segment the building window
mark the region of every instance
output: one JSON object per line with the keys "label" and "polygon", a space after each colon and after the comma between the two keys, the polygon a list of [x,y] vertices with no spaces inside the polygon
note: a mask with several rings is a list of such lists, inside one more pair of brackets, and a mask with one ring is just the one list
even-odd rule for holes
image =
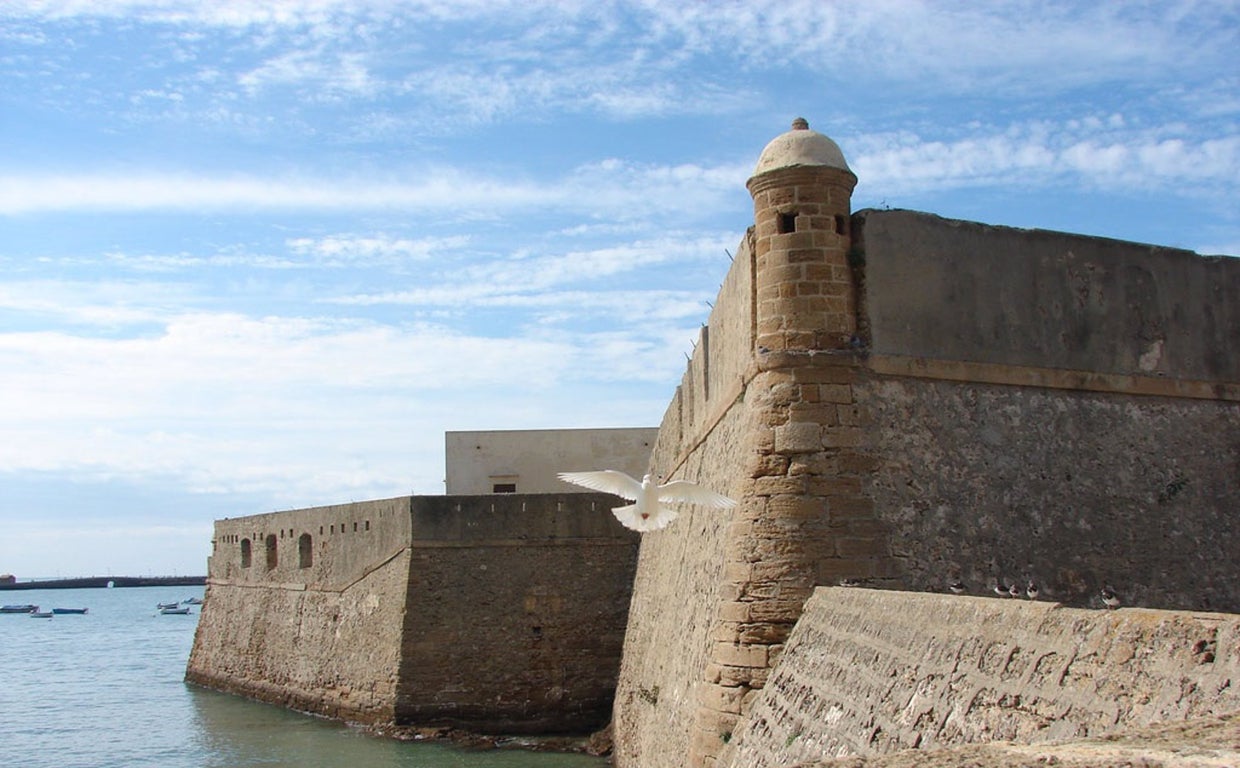
{"label": "building window", "polygon": [[247,568],[251,567],[251,561],[252,557],[251,548],[251,541],[247,538],[243,538],[240,543],[241,565],[242,568]]}
{"label": "building window", "polygon": [[277,567],[277,538],[274,533],[266,536],[266,566],[269,571]]}
{"label": "building window", "polygon": [[797,214],[793,212],[778,213],[777,224],[777,234],[784,234],[791,233],[796,231],[796,222]]}
{"label": "building window", "polygon": [[520,478],[518,473],[510,469],[506,468],[503,470],[492,472],[487,476],[492,488],[491,492],[497,494],[511,494],[517,492],[517,487]]}
{"label": "building window", "polygon": [[313,559],[312,550],[312,538],[310,533],[302,533],[298,540],[299,566],[302,569],[311,567]]}

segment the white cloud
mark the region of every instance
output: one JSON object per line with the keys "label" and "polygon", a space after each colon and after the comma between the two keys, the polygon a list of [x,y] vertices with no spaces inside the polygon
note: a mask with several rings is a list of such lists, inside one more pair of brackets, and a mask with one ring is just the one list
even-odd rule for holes
{"label": "white cloud", "polygon": [[638,165],[615,160],[579,167],[562,178],[545,181],[495,178],[447,168],[409,175],[423,178],[415,183],[363,178],[271,178],[251,175],[203,176],[154,172],[139,174],[90,173],[75,175],[0,175],[0,215],[58,211],[244,210],[285,209],[310,211],[392,209],[495,215],[534,208],[569,210],[586,213],[603,212],[619,218],[637,217],[668,210],[696,214],[743,184],[747,171],[738,166]]}
{"label": "white cloud", "polygon": [[159,322],[167,315],[167,307],[193,301],[193,297],[184,286],[173,283],[152,284],[109,279],[85,281],[39,280],[14,280],[0,281],[0,308],[28,318],[37,318],[55,323],[81,324],[105,329],[125,325]]}
{"label": "white cloud", "polygon": [[[66,331],[0,332],[0,367],[12,373],[0,379],[0,400],[7,405],[0,419],[0,465],[11,471],[68,472],[87,478],[172,478],[195,492],[287,494],[291,487],[312,498],[338,498],[351,489],[360,497],[392,490],[408,473],[410,442],[439,442],[443,430],[490,417],[494,424],[512,424],[513,413],[536,411],[546,424],[565,417],[588,422],[593,387],[619,380],[636,393],[645,385],[657,391],[678,374],[681,335],[665,322],[655,332],[636,334],[619,328],[604,333],[520,331],[494,337],[468,335],[444,326],[418,324],[396,326],[364,321],[197,313],[168,316],[161,332],[130,338],[77,336]],[[552,414],[547,398],[558,401]]]}
{"label": "white cloud", "polygon": [[423,261],[432,257],[442,258],[444,254],[459,250],[471,241],[468,235],[449,237],[431,237],[414,239],[395,237],[382,233],[372,235],[340,234],[317,238],[304,237],[287,240],[286,244],[293,253],[312,257],[318,266],[356,266],[364,264],[391,264],[404,261]]}
{"label": "white cloud", "polygon": [[344,95],[357,96],[371,96],[382,87],[370,76],[361,54],[326,54],[321,50],[297,50],[281,54],[265,61],[258,67],[237,76],[238,83],[252,95],[257,91],[273,86],[298,85],[310,86],[305,92],[313,94],[318,99],[332,98]]}
{"label": "white cloud", "polygon": [[[1107,86],[1124,77],[1176,86],[1189,66],[1220,71],[1232,62],[1234,5],[1222,0],[1187,0],[1157,5],[1041,3],[1014,10],[1008,2],[949,4],[900,0],[845,7],[813,0],[702,3],[630,2],[599,4],[580,2],[384,2],[380,0],[258,0],[210,3],[181,0],[50,0],[8,4],[10,17],[34,21],[87,16],[185,28],[184,46],[202,44],[192,34],[219,29],[232,31],[260,60],[234,77],[248,93],[291,87],[301,99],[364,99],[401,91],[417,93],[424,105],[417,120],[445,126],[554,111],[568,113],[591,110],[619,119],[670,114],[739,113],[764,100],[753,84],[720,81],[712,73],[721,59],[752,72],[810,71],[829,82],[933,84],[938,88],[1014,100],[1030,92],[1051,92],[1093,84]],[[226,96],[216,109],[235,109]]]}
{"label": "white cloud", "polygon": [[[740,233],[727,233],[706,237],[684,233],[669,233],[663,237],[592,249],[538,255],[520,254],[516,257],[450,268],[436,281],[413,288],[335,297],[329,301],[343,305],[372,306],[382,304],[461,307],[478,306],[540,307],[575,307],[602,312],[615,310],[627,316],[660,318],[683,317],[679,312],[668,314],[670,307],[680,307],[689,296],[701,309],[703,298],[714,295],[713,286],[707,285],[700,292],[660,290],[655,270],[660,267],[689,268],[693,265],[714,265],[719,276],[726,271],[726,252],[738,242]],[[645,275],[641,289],[630,291],[616,290],[611,279],[631,273]],[[576,284],[581,290],[563,290]]]}
{"label": "white cloud", "polygon": [[1010,185],[1016,173],[1026,189],[1063,183],[1064,177],[1074,177],[1072,183],[1122,192],[1133,185],[1173,185],[1178,181],[1182,186],[1167,191],[1187,197],[1216,194],[1218,188],[1233,188],[1240,171],[1240,134],[1213,138],[1165,135],[1183,129],[1177,125],[1155,130],[1126,129],[1122,120],[1113,116],[1106,123],[1114,128],[1101,129],[1102,121],[1084,119],[1050,129],[1043,122],[1005,129],[980,127],[973,136],[947,141],[922,139],[914,133],[863,135],[850,145],[849,163],[868,187],[889,194],[930,189],[975,188]]}

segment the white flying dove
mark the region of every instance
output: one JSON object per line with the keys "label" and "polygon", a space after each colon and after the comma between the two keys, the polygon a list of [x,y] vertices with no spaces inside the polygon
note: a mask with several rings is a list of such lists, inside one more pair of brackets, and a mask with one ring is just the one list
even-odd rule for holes
{"label": "white flying dove", "polygon": [[612,513],[625,527],[642,532],[663,529],[678,516],[677,510],[664,506],[661,502],[672,501],[689,502],[716,509],[726,509],[736,505],[737,501],[686,480],[675,480],[659,486],[651,474],[646,474],[640,482],[622,472],[614,470],[558,473],[558,479],[588,488],[616,495],[636,503],[614,508]]}

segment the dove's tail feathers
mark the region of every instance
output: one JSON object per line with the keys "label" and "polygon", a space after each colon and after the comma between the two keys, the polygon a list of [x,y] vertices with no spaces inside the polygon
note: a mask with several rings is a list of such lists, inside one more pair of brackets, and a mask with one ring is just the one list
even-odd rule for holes
{"label": "dove's tail feathers", "polygon": [[632,504],[611,509],[613,514],[625,527],[642,532],[657,530],[664,528],[674,520],[678,513],[674,510],[660,505],[651,513],[643,514],[638,511],[638,505]]}

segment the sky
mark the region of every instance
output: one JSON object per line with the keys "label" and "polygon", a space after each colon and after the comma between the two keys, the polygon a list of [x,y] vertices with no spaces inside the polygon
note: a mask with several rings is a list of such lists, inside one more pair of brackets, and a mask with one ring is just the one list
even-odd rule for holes
{"label": "sky", "polygon": [[853,208],[907,208],[993,224],[1067,231],[1235,255],[1240,250],[1240,2],[1233,0],[1130,2],[916,2],[912,0],[728,2],[265,0],[0,0],[0,571],[30,577],[206,573],[213,519],[444,489],[444,431],[658,426],[753,210],[745,184],[764,145],[801,116],[837,142],[858,178]]}

